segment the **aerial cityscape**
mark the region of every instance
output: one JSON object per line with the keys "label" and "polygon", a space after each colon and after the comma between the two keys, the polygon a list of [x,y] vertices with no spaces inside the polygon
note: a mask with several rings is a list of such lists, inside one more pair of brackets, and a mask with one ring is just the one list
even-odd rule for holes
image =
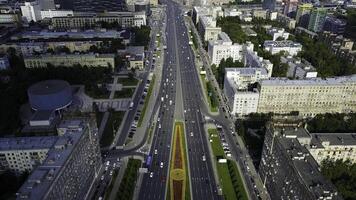
{"label": "aerial cityscape", "polygon": [[0,0],[0,200],[248,200],[356,200],[356,43],[356,0]]}

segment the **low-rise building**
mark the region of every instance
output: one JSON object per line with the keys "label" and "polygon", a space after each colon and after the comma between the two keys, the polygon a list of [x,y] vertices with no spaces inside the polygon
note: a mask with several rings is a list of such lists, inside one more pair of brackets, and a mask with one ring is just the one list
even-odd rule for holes
{"label": "low-rise building", "polygon": [[252,11],[252,15],[255,19],[256,18],[266,19],[267,17],[267,10],[261,9],[255,9]]}
{"label": "low-rise building", "polygon": [[119,25],[123,27],[140,27],[146,25],[146,16],[145,12],[109,12],[105,13],[99,13],[101,14],[93,13],[77,13],[73,16],[59,17],[53,17],[51,20],[53,29],[58,29],[62,30],[80,28],[88,28],[97,26],[101,22],[113,23],[115,22]]}
{"label": "low-rise building", "polygon": [[198,30],[200,34],[204,41],[215,40],[219,39],[218,38],[218,34],[221,33],[221,29],[220,27],[216,27],[216,20],[211,16],[200,16],[199,19]]}
{"label": "low-rise building", "polygon": [[269,124],[266,129],[261,159],[258,171],[264,184],[267,189],[271,199],[321,199],[338,200],[343,198],[341,196],[337,191],[334,185],[320,173],[318,164],[310,154],[305,146],[302,145],[297,138],[297,135],[303,135],[300,137],[308,137],[308,134],[305,133],[297,127],[277,127],[277,124],[273,125]]}
{"label": "low-rise building", "polygon": [[303,27],[297,26],[299,27],[296,27],[295,33],[298,34],[304,34],[308,36],[310,38],[318,38],[319,35],[317,33],[307,29]]}
{"label": "low-rise building", "polygon": [[28,22],[34,21],[35,22],[41,20],[41,15],[40,11],[41,9],[38,1],[34,1],[30,2],[24,2],[23,5],[20,6],[22,15],[24,19]]}
{"label": "low-rise building", "polygon": [[265,50],[270,52],[272,55],[277,54],[283,51],[289,55],[293,56],[298,54],[302,49],[302,45],[300,43],[294,42],[290,40],[278,41],[272,41],[268,40],[264,42],[264,48]]}
{"label": "low-rise building", "polygon": [[90,53],[92,54],[65,54],[51,55],[49,54],[36,56],[24,57],[24,59],[25,67],[30,68],[43,67],[47,67],[49,63],[50,64],[54,66],[65,66],[70,67],[76,65],[86,66],[91,67],[115,67],[115,55],[113,54],[96,54]]}
{"label": "low-rise building", "polygon": [[74,14],[75,13],[71,10],[43,10],[39,11],[41,12],[41,19],[47,19],[45,18],[50,19],[56,17],[62,17],[73,16]]}
{"label": "low-rise building", "polygon": [[271,28],[267,30],[267,33],[272,36],[273,39],[271,40],[275,41],[279,38],[282,38],[282,40],[287,40],[289,37],[289,33],[284,30],[286,29],[282,28]]}
{"label": "low-rise building", "polygon": [[238,16],[242,14],[242,12],[234,8],[224,8],[224,17],[233,17]]}
{"label": "low-rise building", "polygon": [[124,50],[118,53],[125,54],[125,58],[127,62],[127,68],[130,69],[134,69],[143,70],[144,68],[144,60],[145,56],[144,51],[144,46],[129,46]]}
{"label": "low-rise building", "polygon": [[281,23],[286,27],[289,29],[295,29],[296,25],[296,20],[292,18],[291,18],[286,15],[279,13],[277,15],[277,21]]}
{"label": "low-rise building", "polygon": [[84,120],[72,120],[68,121],[64,121],[69,127],[62,136],[58,136],[56,140],[47,153],[47,157],[40,165],[35,168],[21,187],[16,194],[18,200],[25,199],[33,200],[44,199],[82,199],[87,197],[93,182],[98,176],[101,165],[101,160],[98,135],[95,127]]}
{"label": "low-rise building", "polygon": [[243,51],[244,45],[237,44],[233,44],[231,40],[228,35],[224,32],[223,32],[218,35],[218,39],[216,40],[210,40],[208,44],[208,54],[212,64],[219,65],[222,59],[226,59],[230,57],[231,57],[235,62],[236,60],[241,61],[243,57]]}
{"label": "low-rise building", "polygon": [[312,117],[317,114],[330,113],[347,113],[356,111],[356,75],[349,76],[346,76],[330,78],[313,78],[305,80],[290,80],[286,78],[271,78],[268,80],[261,80],[259,88],[260,98],[257,112],[264,113],[269,113],[271,112],[281,114],[288,114],[295,111],[298,111],[300,116],[308,117]]}
{"label": "low-rise building", "polygon": [[291,57],[292,56],[284,57],[282,55],[281,59],[281,63],[285,63],[288,64],[287,78],[288,77],[296,79],[301,79],[316,78],[318,73],[317,74],[317,70],[307,61],[303,59],[301,61],[300,59]]}
{"label": "low-rise building", "polygon": [[273,65],[270,61],[263,58],[257,55],[257,52],[254,52],[253,49],[250,48],[246,50],[244,56],[244,64],[246,67],[255,68],[263,68],[267,70],[268,78],[272,76],[273,69]]}

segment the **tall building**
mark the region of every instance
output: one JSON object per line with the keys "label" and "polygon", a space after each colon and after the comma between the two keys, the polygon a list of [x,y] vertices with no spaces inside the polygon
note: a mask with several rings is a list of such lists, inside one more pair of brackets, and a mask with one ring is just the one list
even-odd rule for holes
{"label": "tall building", "polygon": [[263,0],[262,7],[263,9],[267,10],[274,11],[276,6],[276,0]]}
{"label": "tall building", "polygon": [[346,26],[346,21],[344,20],[339,19],[333,16],[327,16],[324,25],[323,30],[325,31],[329,31],[336,34],[343,34],[345,32]]}
{"label": "tall building", "polygon": [[283,13],[286,15],[291,16],[291,17],[294,16],[297,10],[298,4],[298,0],[286,0],[285,3],[284,9]]}
{"label": "tall building", "polygon": [[280,127],[269,124],[266,129],[266,131],[261,159],[259,167],[259,173],[263,182],[267,189],[271,199],[283,199],[334,200],[342,199],[341,195],[339,195],[334,185],[322,175],[316,162],[305,147],[300,143],[300,139],[310,137],[302,128],[286,126]]}
{"label": "tall building", "polygon": [[304,3],[306,4],[302,4],[298,5],[298,7],[296,15],[296,23],[300,26],[307,28],[309,20],[310,13],[313,7],[313,5],[309,3]]}
{"label": "tall building", "polygon": [[322,79],[324,78],[313,78],[306,80],[290,80],[286,78],[275,78],[267,80],[262,80],[259,87],[260,97],[257,112],[266,113],[272,112],[282,114],[287,114],[293,111],[298,111],[300,116],[308,117],[312,117],[317,114],[326,113],[341,113],[356,112],[356,75],[352,75],[348,76]]}
{"label": "tall building", "polygon": [[53,10],[57,7],[55,7],[55,3],[54,0],[39,0],[39,2],[41,10]]}
{"label": "tall building", "polygon": [[93,128],[96,126],[85,120],[81,119],[77,120],[65,120],[60,126],[61,132],[63,135],[57,137],[57,139],[53,145],[49,150],[46,158],[41,165],[34,169],[25,182],[17,192],[17,199],[22,200],[26,199],[30,200],[55,199],[69,199],[73,200],[82,199],[86,199],[94,180],[97,178],[101,165],[101,160],[98,137],[97,130]]}
{"label": "tall building", "polygon": [[23,17],[29,22],[33,21],[35,22],[39,20],[41,20],[40,5],[37,1],[33,1],[35,2],[25,2],[24,5],[21,5],[21,12]]}
{"label": "tall building", "polygon": [[200,16],[199,19],[198,30],[200,34],[204,41],[215,40],[219,39],[218,38],[218,36],[221,32],[221,27],[217,27],[216,24],[216,20],[214,17],[210,16],[207,16],[203,15],[205,16]]}
{"label": "tall building", "polygon": [[319,8],[313,8],[311,12],[308,25],[308,29],[315,32],[320,32],[324,29],[323,28],[327,13],[327,11],[326,9],[322,7],[317,7]]}

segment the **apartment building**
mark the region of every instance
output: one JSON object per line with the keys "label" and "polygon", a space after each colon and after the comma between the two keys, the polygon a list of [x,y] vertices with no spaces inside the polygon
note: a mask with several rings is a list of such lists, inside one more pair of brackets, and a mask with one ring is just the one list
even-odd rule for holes
{"label": "apartment building", "polygon": [[[243,57],[244,45],[233,43],[229,37],[225,32],[221,32],[218,36],[217,40],[210,40],[208,43],[208,53],[211,63],[212,64],[219,65],[222,59],[226,59],[230,57],[235,61],[237,61],[235,60],[241,61]],[[253,48],[253,44],[249,43],[250,48],[254,49]]]}
{"label": "apartment building", "polygon": [[306,80],[290,80],[286,78],[272,78],[268,80],[261,80],[259,88],[260,96],[257,112],[264,113],[268,113],[270,112],[282,114],[287,114],[294,111],[298,111],[300,116],[308,117],[312,117],[320,113],[331,113],[335,112],[339,113],[356,112],[356,75],[352,75],[350,76],[337,77],[324,79],[322,78],[313,78]]}
{"label": "apartment building", "polygon": [[92,184],[99,172],[101,164],[101,160],[97,130],[89,122],[79,119],[77,120],[65,120],[64,123],[69,127],[62,136],[58,136],[56,141],[47,153],[47,157],[43,162],[43,163],[34,169],[25,182],[17,192],[17,199],[20,200],[26,199],[30,200],[49,199],[70,199],[74,200],[79,199],[86,199],[90,190]]}
{"label": "apartment building", "polygon": [[[264,184],[267,189],[271,199],[307,199],[330,200],[343,199],[333,184],[321,174],[317,163],[310,154],[305,146],[300,143],[299,140],[309,135],[302,128],[287,126],[280,127],[276,125],[269,124],[267,127],[264,142],[261,159],[259,167],[259,173]],[[296,138],[300,135],[298,139]]]}
{"label": "apartment building", "polygon": [[193,7],[192,18],[193,22],[197,25],[199,22],[199,18],[202,16],[211,16],[215,19],[218,17],[223,17],[224,15],[224,11],[223,13],[222,7],[218,6],[201,7],[195,6]]}
{"label": "apartment building", "polygon": [[211,16],[205,16],[205,15],[199,17],[198,31],[204,41],[215,40],[219,39],[218,38],[218,34],[221,33],[221,29],[220,27],[216,27],[216,20]]}
{"label": "apartment building", "polygon": [[54,29],[61,29],[61,30],[77,28],[88,28],[96,26],[102,22],[112,23],[115,22],[119,25],[125,28],[130,27],[140,27],[146,25],[146,16],[145,12],[109,12],[105,13],[99,13],[101,14],[93,13],[77,13],[73,16],[61,17],[55,17],[51,19],[52,27]]}
{"label": "apartment building", "polygon": [[34,21],[35,22],[41,20],[41,15],[40,11],[41,9],[38,1],[35,1],[31,2],[24,2],[24,4],[20,6],[22,15],[26,20],[28,22]]}
{"label": "apartment building", "polygon": [[317,70],[307,61],[303,59],[301,61],[299,58],[295,58],[290,56],[286,57],[282,56],[280,60],[281,60],[281,63],[286,63],[288,66],[287,77],[290,77],[296,79],[301,79],[316,78],[318,73],[317,74]]}
{"label": "apartment building", "polygon": [[0,24],[15,24],[20,23],[21,19],[19,15],[16,13],[0,13]]}
{"label": "apartment building", "polygon": [[43,67],[47,67],[48,63],[54,66],[65,66],[70,67],[74,65],[79,65],[91,67],[115,67],[115,55],[113,54],[94,54],[90,53],[92,54],[65,54],[51,55],[49,54],[37,56],[24,57],[24,59],[25,67],[30,68]]}
{"label": "apartment building", "polygon": [[356,133],[311,133],[311,140],[308,148],[311,154],[320,166],[323,160],[328,159],[336,161],[336,160],[340,160],[344,161],[349,160],[353,163],[356,163]]}
{"label": "apartment building", "polygon": [[272,28],[274,27],[271,28],[267,30],[267,34],[271,35],[273,39],[271,40],[275,41],[279,38],[284,39],[282,40],[287,40],[289,37],[289,33],[284,30],[286,29],[282,28]]}
{"label": "apartment building", "polygon": [[278,41],[274,41],[268,40],[264,42],[264,48],[265,50],[270,52],[272,55],[277,54],[283,51],[289,55],[294,56],[298,54],[302,49],[302,45],[300,43],[294,42],[290,40]]}
{"label": "apartment building", "polygon": [[33,170],[33,168],[42,163],[47,157],[47,153],[52,146],[55,142],[57,138],[54,136],[49,136],[47,137],[26,137],[4,138],[0,138],[0,170],[11,170],[17,173],[29,172]]}

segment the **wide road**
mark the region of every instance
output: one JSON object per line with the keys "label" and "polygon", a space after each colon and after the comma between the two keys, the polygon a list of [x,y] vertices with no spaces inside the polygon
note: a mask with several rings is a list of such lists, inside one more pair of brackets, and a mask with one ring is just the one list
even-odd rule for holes
{"label": "wide road", "polygon": [[[165,52],[160,89],[158,93],[158,100],[156,104],[159,108],[158,118],[155,122],[155,130],[153,138],[153,141],[149,155],[153,157],[152,162],[148,167],[148,173],[144,175],[139,195],[139,199],[149,200],[150,199],[154,200],[165,199],[168,174],[168,167],[169,165],[173,123],[174,112],[175,108],[176,88],[176,58],[174,53],[177,47],[172,42],[172,34],[166,34],[167,40],[167,48]],[[172,27],[168,21],[166,29],[167,33],[172,32]],[[154,110],[157,110],[156,105]]]}
{"label": "wide road", "polygon": [[201,92],[199,78],[195,66],[194,57],[189,42],[187,29],[184,22],[183,13],[179,4],[171,1],[167,2],[168,7],[167,9],[169,13],[168,20],[173,20],[172,27],[173,25],[173,33],[167,33],[174,35],[176,40],[173,41],[177,44],[178,55],[177,62],[180,73],[183,98],[184,115],[189,159],[189,164],[191,187],[191,194],[194,199],[222,199],[222,197],[217,195],[217,186],[214,177],[214,172],[212,168],[208,146],[207,137],[203,127],[203,117],[200,111],[204,104],[203,97]]}

